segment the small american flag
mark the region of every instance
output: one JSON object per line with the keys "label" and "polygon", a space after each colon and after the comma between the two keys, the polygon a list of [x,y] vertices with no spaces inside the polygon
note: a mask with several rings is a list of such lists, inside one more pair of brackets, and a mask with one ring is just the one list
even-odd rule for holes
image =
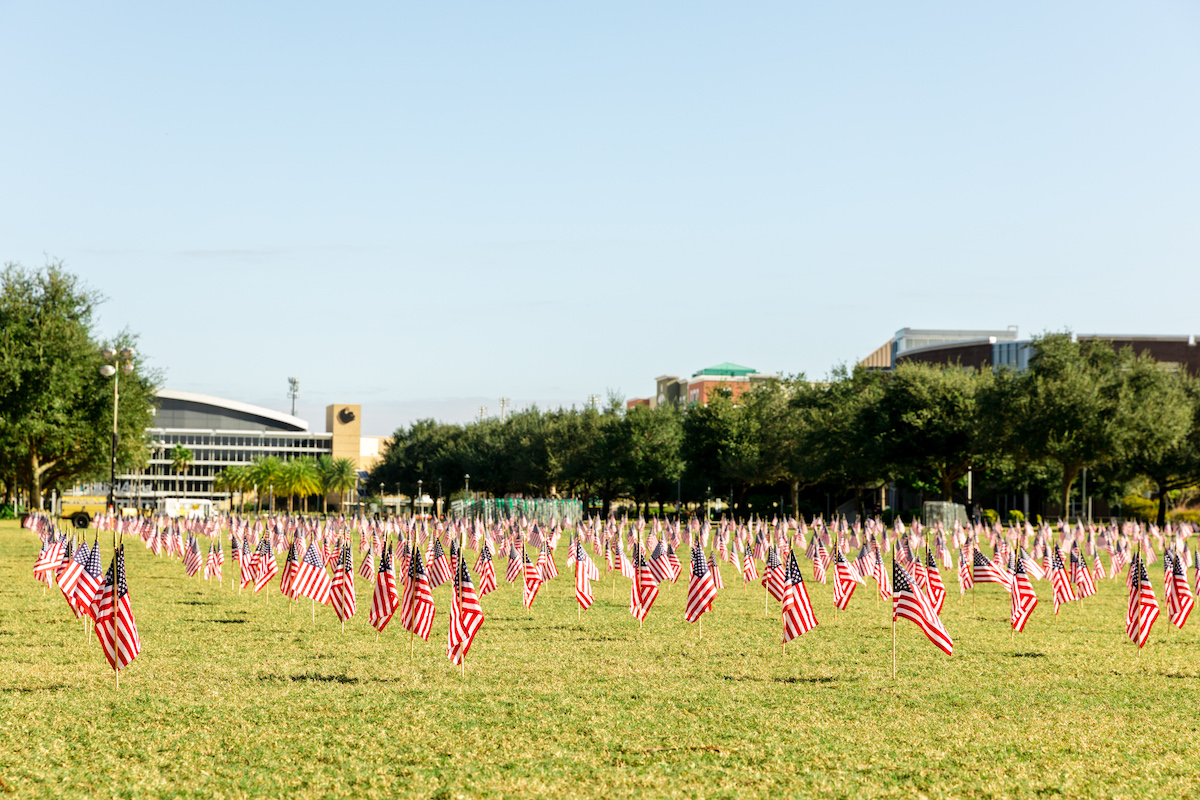
{"label": "small american flag", "polygon": [[1131,582],[1126,629],[1127,635],[1141,649],[1146,642],[1151,629],[1160,613],[1144,560],[1136,554],[1129,565],[1135,577]]}
{"label": "small american flag", "polygon": [[903,618],[914,622],[934,645],[950,656],[953,651],[953,641],[925,596],[918,587],[913,584],[907,572],[901,568],[898,560],[893,562],[893,621]]}
{"label": "small american flag", "polygon": [[813,629],[818,625],[794,552],[790,552],[785,574],[785,592],[782,604],[783,644]]}
{"label": "small american flag", "polygon": [[521,555],[523,562],[524,579],[523,598],[523,604],[527,609],[531,607],[543,582],[539,571],[536,565],[529,559],[528,554],[522,550]]}
{"label": "small american flag", "polygon": [[1063,562],[1059,548],[1056,544],[1053,549],[1051,564],[1051,579],[1053,590],[1054,613],[1057,614],[1061,605],[1076,599]]}
{"label": "small american flag", "polygon": [[480,583],[478,591],[480,596],[485,596],[497,588],[494,563],[490,546],[485,542],[480,552],[475,571],[480,575]]}
{"label": "small american flag", "polygon": [[1195,600],[1192,595],[1187,581],[1185,567],[1182,559],[1173,550],[1166,550],[1165,557],[1168,567],[1165,582],[1165,596],[1167,604],[1169,621],[1178,628],[1182,628],[1188,617],[1194,605]]}
{"label": "small american flag", "polygon": [[594,570],[597,579],[598,573],[594,564],[584,550],[582,538],[577,538],[571,549],[574,556],[576,597],[579,605],[583,610],[587,610],[593,604],[593,597],[591,583],[592,577],[590,573]]}
{"label": "small american flag", "polygon": [[354,575],[351,546],[347,540],[340,548],[340,554],[337,560],[331,585],[331,603],[339,619],[343,622],[353,617],[356,612],[356,601]]}
{"label": "small american flag", "polygon": [[299,565],[292,585],[293,597],[303,596],[326,605],[330,601],[331,587],[331,580],[325,568],[322,557],[314,542],[309,543],[304,556]]}
{"label": "small american flag", "polygon": [[703,551],[698,544],[691,548],[691,566],[685,610],[685,619],[689,622],[695,622],[699,620],[702,614],[711,609],[711,605],[717,594],[717,589],[712,572],[708,567]]}
{"label": "small american flag", "polygon": [[133,661],[141,652],[141,643],[129,598],[124,561],[123,546],[116,551],[103,585],[98,593],[93,608],[95,623],[95,632],[107,659],[113,669],[117,672]]}
{"label": "small american flag", "polygon": [[393,616],[399,603],[391,545],[386,545],[382,549],[369,618],[369,622],[377,631],[382,632]]}
{"label": "small american flag", "polygon": [[458,559],[455,587],[455,600],[451,605],[447,655],[453,664],[461,664],[472,645],[475,636],[484,621],[483,611],[469,572],[463,559]]}
{"label": "small american flag", "polygon": [[405,630],[409,630],[427,642],[436,611],[429,582],[425,573],[419,549],[415,549],[409,565],[409,575],[406,584],[401,606],[402,623]]}
{"label": "small american flag", "polygon": [[1018,558],[1015,565],[1010,621],[1012,627],[1016,632],[1021,632],[1038,602],[1037,596],[1029,576],[1026,570],[1024,558]]}

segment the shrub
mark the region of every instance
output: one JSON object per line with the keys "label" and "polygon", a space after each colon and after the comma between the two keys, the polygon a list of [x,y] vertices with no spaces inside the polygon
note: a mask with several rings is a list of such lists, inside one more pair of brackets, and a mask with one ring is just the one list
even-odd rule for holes
{"label": "shrub", "polygon": [[1013,509],[1008,512],[1008,520],[1010,525],[1024,524],[1025,520],[1025,515],[1019,510]]}
{"label": "shrub", "polygon": [[982,513],[988,524],[989,525],[994,525],[999,518],[998,512],[993,509],[984,509]]}
{"label": "shrub", "polygon": [[1150,500],[1137,495],[1127,495],[1121,499],[1121,509],[1123,516],[1148,523],[1156,521],[1158,505],[1156,501]]}
{"label": "shrub", "polygon": [[1169,521],[1178,523],[1184,522],[1196,525],[1200,525],[1200,509],[1175,509],[1167,514]]}

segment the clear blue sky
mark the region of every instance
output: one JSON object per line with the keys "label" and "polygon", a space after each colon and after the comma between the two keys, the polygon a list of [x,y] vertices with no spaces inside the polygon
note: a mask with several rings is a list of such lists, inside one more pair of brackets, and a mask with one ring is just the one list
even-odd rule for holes
{"label": "clear blue sky", "polygon": [[100,317],[104,332],[132,327],[169,386],[285,409],[286,377],[302,378],[301,412],[319,430],[328,402],[362,402],[365,431],[382,434],[419,415],[463,420],[481,403],[583,404],[590,393],[651,394],[656,374],[686,374],[726,359],[767,371],[815,375],[868,354],[901,327],[993,327],[1111,333],[1200,333],[1200,7],[1194,3],[475,3],[44,3],[0,6],[0,259],[35,266],[56,257],[109,297]]}

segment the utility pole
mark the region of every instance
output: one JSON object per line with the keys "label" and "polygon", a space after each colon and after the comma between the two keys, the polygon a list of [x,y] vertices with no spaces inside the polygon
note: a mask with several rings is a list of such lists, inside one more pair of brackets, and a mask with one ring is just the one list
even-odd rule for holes
{"label": "utility pole", "polygon": [[588,397],[588,404],[593,410],[597,407],[600,396],[597,394],[590,394]]}
{"label": "utility pole", "polygon": [[289,388],[287,396],[291,399],[291,415],[294,416],[296,410],[295,403],[300,393],[299,390],[299,379],[294,377],[289,377],[288,380]]}
{"label": "utility pole", "polygon": [[500,412],[500,418],[502,422],[505,420],[506,414],[506,410],[509,406],[511,402],[510,398],[504,397],[499,398]]}
{"label": "utility pole", "polygon": [[486,416],[487,412],[487,406],[481,406],[478,408],[479,416],[479,421],[482,422]]}

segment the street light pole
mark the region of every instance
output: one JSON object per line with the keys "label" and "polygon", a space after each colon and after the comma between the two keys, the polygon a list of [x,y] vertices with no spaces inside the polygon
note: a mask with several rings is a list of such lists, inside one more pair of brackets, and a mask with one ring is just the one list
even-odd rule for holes
{"label": "street light pole", "polygon": [[122,348],[119,352],[107,347],[101,350],[101,355],[105,362],[111,362],[115,357],[116,363],[106,363],[100,367],[99,371],[102,377],[114,377],[114,396],[113,419],[110,448],[110,478],[108,498],[108,506],[115,513],[115,479],[116,451],[119,439],[118,426],[119,402],[119,379],[120,373],[130,374],[133,369],[132,359],[135,351],[129,347]]}

